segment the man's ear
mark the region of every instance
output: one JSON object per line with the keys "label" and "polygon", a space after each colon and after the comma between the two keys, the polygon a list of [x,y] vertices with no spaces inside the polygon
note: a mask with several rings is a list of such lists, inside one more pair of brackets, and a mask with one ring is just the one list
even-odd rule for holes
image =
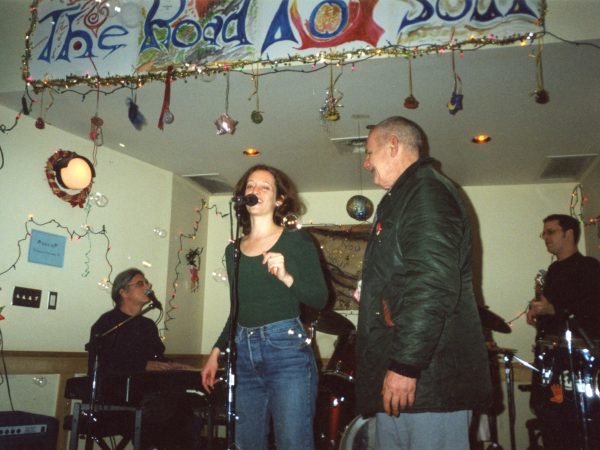
{"label": "man's ear", "polygon": [[572,229],[567,229],[565,233],[565,236],[571,235],[570,236],[574,243],[575,241],[574,230]]}
{"label": "man's ear", "polygon": [[388,144],[390,147],[390,154],[392,157],[396,157],[399,151],[399,140],[397,136],[392,134],[389,139]]}

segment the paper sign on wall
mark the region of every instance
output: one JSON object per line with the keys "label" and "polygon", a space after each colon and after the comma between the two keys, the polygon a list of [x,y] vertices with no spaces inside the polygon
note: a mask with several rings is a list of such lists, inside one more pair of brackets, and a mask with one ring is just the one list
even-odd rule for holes
{"label": "paper sign on wall", "polygon": [[62,268],[64,264],[64,258],[66,237],[36,230],[32,230],[31,235],[31,239],[29,248],[28,261],[35,263],[48,265]]}

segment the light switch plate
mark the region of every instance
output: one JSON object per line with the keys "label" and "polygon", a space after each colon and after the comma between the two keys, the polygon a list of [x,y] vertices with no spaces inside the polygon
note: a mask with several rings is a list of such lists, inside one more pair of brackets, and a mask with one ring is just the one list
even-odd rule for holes
{"label": "light switch plate", "polygon": [[48,309],[55,310],[57,306],[57,292],[53,291],[50,291],[48,294]]}
{"label": "light switch plate", "polygon": [[15,287],[13,291],[12,305],[36,308],[40,308],[41,298],[41,290],[21,287]]}

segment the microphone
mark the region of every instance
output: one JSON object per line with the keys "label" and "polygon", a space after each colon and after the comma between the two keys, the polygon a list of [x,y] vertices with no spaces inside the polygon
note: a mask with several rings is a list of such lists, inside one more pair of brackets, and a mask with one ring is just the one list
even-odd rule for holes
{"label": "microphone", "polygon": [[240,196],[236,196],[231,199],[232,202],[236,207],[245,205],[252,206],[256,205],[258,202],[258,197],[254,194],[247,194],[249,195]]}
{"label": "microphone", "polygon": [[156,297],[153,290],[152,289],[148,289],[145,293],[145,294],[150,300],[153,307],[157,309],[162,310],[162,305],[158,299]]}

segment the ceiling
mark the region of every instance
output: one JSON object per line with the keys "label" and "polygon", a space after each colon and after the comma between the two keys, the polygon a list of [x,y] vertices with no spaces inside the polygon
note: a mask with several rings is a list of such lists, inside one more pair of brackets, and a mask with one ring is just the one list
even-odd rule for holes
{"label": "ceiling", "polygon": [[[577,181],[599,158],[588,160],[575,177],[545,179],[541,177],[551,157],[600,153],[600,38],[585,45],[555,42],[548,38],[543,53],[543,79],[551,100],[545,105],[536,103],[531,95],[536,87],[535,60],[530,56],[536,47],[500,47],[467,52],[456,60],[456,70],[462,81],[465,109],[452,116],[446,107],[454,88],[450,54],[424,56],[413,61],[413,93],[420,103],[418,109],[410,110],[403,108],[403,99],[409,95],[408,64],[404,59],[386,58],[357,64],[354,71],[346,65],[336,87],[343,95],[340,121],[323,123],[318,110],[323,105],[330,75],[328,68],[310,73],[285,72],[259,77],[259,99],[264,121],[258,125],[251,121],[250,114],[257,107],[253,83],[249,76],[233,72],[230,76],[229,115],[240,122],[234,135],[217,135],[214,121],[225,109],[226,77],[219,75],[210,80],[193,79],[174,81],[171,90],[171,107],[175,120],[161,131],[156,127],[164,92],[164,83],[153,81],[137,92],[137,102],[148,123],[138,132],[127,118],[127,99],[133,94],[128,88],[98,97],[86,87],[79,87],[78,92],[89,92],[85,97],[72,92],[55,95],[51,107],[43,113],[46,122],[67,132],[86,138],[90,129],[90,119],[97,113],[103,120],[104,146],[180,175],[208,174],[213,183],[207,186],[214,192],[227,192],[247,167],[257,163],[273,165],[286,171],[303,192],[367,189],[373,187],[369,173],[360,170],[360,154],[333,144],[331,138],[365,136],[367,126],[392,115],[403,115],[420,124],[428,135],[431,155],[439,161],[444,172],[462,186],[543,183],[558,181]],[[4,7],[0,22],[3,44],[0,49],[0,104],[16,111],[20,110],[24,86],[20,78],[20,59],[24,46],[22,38],[28,26],[27,1],[0,0]],[[493,138],[487,145],[477,145],[469,141],[477,133],[489,133]],[[241,152],[248,147],[260,149],[261,155],[255,158],[244,157]],[[573,166],[569,161],[553,160],[559,173]],[[31,122],[23,122],[18,126],[28,126],[43,139],[44,130],[36,130]],[[90,157],[92,146],[87,149],[68,149]],[[39,102],[30,114],[34,118],[40,115]],[[306,70],[310,67],[296,66],[291,70]],[[60,142],[48,143],[55,149]]]}

